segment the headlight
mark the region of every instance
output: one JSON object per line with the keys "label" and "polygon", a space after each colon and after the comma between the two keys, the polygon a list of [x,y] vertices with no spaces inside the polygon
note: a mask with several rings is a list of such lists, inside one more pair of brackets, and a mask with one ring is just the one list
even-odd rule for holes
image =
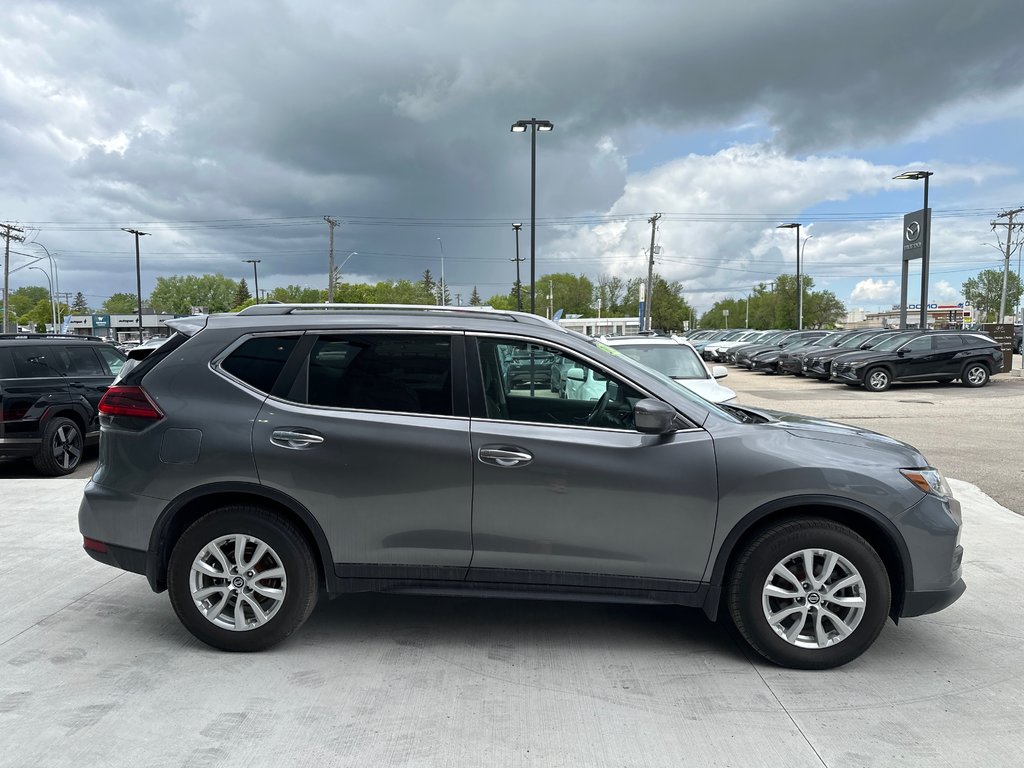
{"label": "headlight", "polygon": [[901,474],[916,486],[924,493],[930,493],[945,499],[952,498],[952,493],[945,479],[937,469],[928,467],[924,468],[905,468],[900,470]]}

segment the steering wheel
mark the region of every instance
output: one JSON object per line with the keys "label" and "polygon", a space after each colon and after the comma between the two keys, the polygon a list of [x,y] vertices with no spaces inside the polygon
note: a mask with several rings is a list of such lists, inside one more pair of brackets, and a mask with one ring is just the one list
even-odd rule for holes
{"label": "steering wheel", "polygon": [[591,426],[599,423],[605,412],[609,401],[609,394],[607,389],[598,400],[592,412],[587,417],[585,423],[586,425]]}

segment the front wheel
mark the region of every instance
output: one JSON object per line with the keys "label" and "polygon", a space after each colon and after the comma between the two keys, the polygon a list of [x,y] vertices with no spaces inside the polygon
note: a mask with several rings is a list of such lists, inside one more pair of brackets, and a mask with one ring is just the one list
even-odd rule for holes
{"label": "front wheel", "polygon": [[875,392],[883,392],[889,389],[891,385],[891,375],[887,369],[880,367],[875,367],[866,372],[864,379],[864,386],[869,390]]}
{"label": "front wheel", "polygon": [[970,363],[965,367],[961,379],[964,386],[974,388],[983,386],[988,382],[990,375],[987,367],[982,363]]}
{"label": "front wheel", "polygon": [[169,563],[168,588],[171,603],[179,619],[192,634],[208,645],[227,651],[258,651],[279,643],[301,626],[314,608],[317,597],[317,571],[309,545],[293,525],[276,514],[255,506],[235,505],[218,509],[205,515],[190,526],[175,544]]}
{"label": "front wheel", "polygon": [[742,550],[728,582],[728,609],[736,627],[751,648],[768,660],[782,666],[805,669],[824,669],[840,666],[855,659],[871,646],[882,630],[890,609],[891,589],[884,564],[869,543],[853,530],[829,520],[815,518],[794,520],[772,526],[759,534]]}

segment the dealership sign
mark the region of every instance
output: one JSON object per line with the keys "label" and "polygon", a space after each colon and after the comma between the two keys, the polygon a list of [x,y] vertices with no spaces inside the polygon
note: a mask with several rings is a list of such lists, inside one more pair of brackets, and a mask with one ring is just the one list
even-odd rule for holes
{"label": "dealership sign", "polygon": [[902,250],[903,260],[907,261],[923,257],[925,238],[930,235],[925,229],[925,213],[923,209],[904,216],[903,227],[903,246]]}

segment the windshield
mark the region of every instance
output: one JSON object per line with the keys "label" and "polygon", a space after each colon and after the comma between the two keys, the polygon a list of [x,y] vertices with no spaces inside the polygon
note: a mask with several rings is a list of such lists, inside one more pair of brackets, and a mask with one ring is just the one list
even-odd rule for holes
{"label": "windshield", "polygon": [[872,333],[862,333],[858,334],[855,334],[843,339],[834,346],[843,348],[850,347],[856,347],[863,343],[876,334]]}
{"label": "windshield", "polygon": [[921,334],[918,332],[904,333],[896,334],[880,342],[872,348],[872,351],[893,351],[907,341]]}
{"label": "windshield", "polygon": [[654,345],[632,344],[626,345],[618,344],[613,347],[626,356],[654,370],[672,378],[693,379],[706,379],[708,375],[703,363],[693,350],[687,346],[662,344]]}

